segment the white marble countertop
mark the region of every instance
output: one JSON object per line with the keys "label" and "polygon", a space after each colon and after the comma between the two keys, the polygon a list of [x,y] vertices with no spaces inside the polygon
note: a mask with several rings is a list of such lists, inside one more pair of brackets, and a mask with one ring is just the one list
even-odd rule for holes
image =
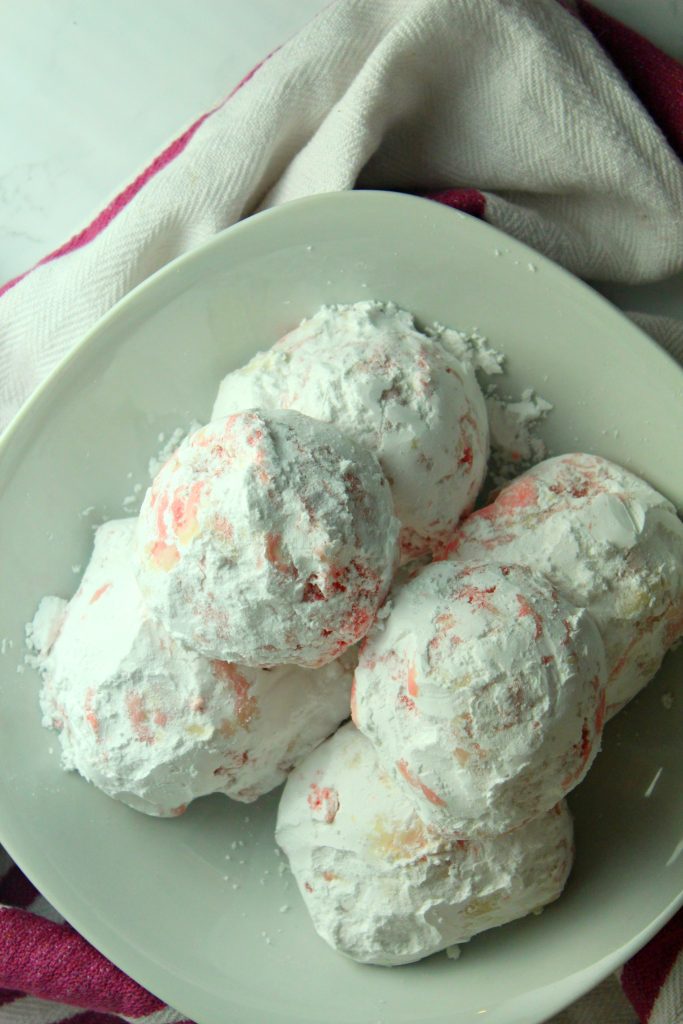
{"label": "white marble countertop", "polygon": [[[0,148],[0,283],[20,272],[75,233],[176,134],[228,92],[255,63],[294,32],[326,4],[323,0],[150,0],[25,0],[0,5],[0,128],[4,145]],[[601,7],[647,35],[669,53],[683,60],[683,0],[598,0]],[[611,287],[603,290],[622,307],[683,316],[683,277],[639,288]]]}

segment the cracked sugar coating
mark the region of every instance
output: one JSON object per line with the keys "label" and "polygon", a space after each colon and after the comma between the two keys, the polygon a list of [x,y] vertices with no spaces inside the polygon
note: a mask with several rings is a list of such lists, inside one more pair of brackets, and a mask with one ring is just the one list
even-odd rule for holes
{"label": "cracked sugar coating", "polygon": [[138,580],[148,606],[172,635],[203,655],[262,667],[290,663],[313,668],[334,659],[366,634],[387,592],[398,555],[398,522],[393,514],[390,490],[376,458],[333,427],[295,412],[251,410],[213,422],[188,436],[157,475],[142,504],[138,532]]}
{"label": "cracked sugar coating", "polygon": [[392,595],[389,615],[371,632],[362,648],[352,696],[353,721],[374,745],[380,762],[391,771],[423,820],[458,838],[493,835],[513,829],[547,811],[583,779],[599,747],[605,711],[605,661],[602,641],[590,614],[569,604],[543,576],[521,566],[492,564],[460,566],[445,561],[428,566]]}
{"label": "cracked sugar coating", "polygon": [[573,604],[589,609],[603,635],[608,662],[607,713],[608,719],[645,686],[657,671],[667,650],[683,634],[683,526],[672,504],[645,482],[619,466],[597,456],[577,453],[552,458],[535,466],[501,491],[495,502],[471,515],[448,545],[447,556],[457,562],[488,559],[518,561],[544,573]]}
{"label": "cracked sugar coating", "polygon": [[421,821],[400,787],[379,765],[371,743],[349,723],[311,754],[289,777],[280,802],[276,838],[285,852],[317,932],[335,949],[361,962],[388,965],[407,964],[543,907],[560,896],[572,864],[572,822],[564,800],[545,815],[509,834],[470,842],[449,840]]}
{"label": "cracked sugar coating", "polygon": [[315,671],[289,665],[267,670],[206,659],[173,640],[145,609],[133,572],[134,518],[109,522],[98,529],[93,554],[77,593],[68,605],[56,598],[44,598],[30,631],[44,680],[41,697],[45,726],[59,729],[64,768],[76,770],[109,795],[147,813],[160,816],[179,815],[194,798],[218,791],[240,801],[252,801],[281,783],[291,767],[347,718],[351,678],[350,655]]}
{"label": "cracked sugar coating", "polygon": [[488,455],[488,422],[484,400],[471,367],[465,366],[447,340],[451,332],[443,330],[427,336],[416,328],[412,316],[391,303],[369,302],[325,307],[277,342],[269,351],[258,354],[245,366],[228,374],[221,384],[213,413],[214,418],[255,406],[296,409],[315,418],[332,423],[376,454],[391,485],[396,513],[402,524],[401,541],[402,557],[408,560],[447,541],[462,515],[472,508],[485,474]]}

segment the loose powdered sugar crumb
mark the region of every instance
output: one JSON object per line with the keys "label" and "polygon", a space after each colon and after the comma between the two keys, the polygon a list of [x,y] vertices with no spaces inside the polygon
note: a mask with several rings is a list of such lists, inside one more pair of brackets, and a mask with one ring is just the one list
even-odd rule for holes
{"label": "loose powdered sugar crumb", "polygon": [[[158,433],[157,440],[161,447],[149,460],[148,465],[149,480],[153,480],[161,468],[188,434],[199,428],[201,424],[197,420],[193,420],[187,427],[176,427],[168,436],[163,432]],[[132,487],[132,491],[121,500],[121,508],[126,515],[133,515],[138,513],[141,495],[146,491],[146,484],[137,481]],[[95,506],[91,506],[78,514],[82,516],[89,515],[95,510]],[[134,476],[133,470],[126,474],[126,480],[132,480]]]}
{"label": "loose powdered sugar crumb", "polygon": [[504,373],[504,368],[505,357],[490,345],[488,339],[474,327],[468,334],[452,328],[447,328],[439,323],[435,323],[425,331],[430,336],[439,340],[443,346],[452,351],[462,362],[476,371],[480,372],[487,376],[496,376]]}
{"label": "loose powdered sugar crumb", "polygon": [[[198,421],[194,420],[186,427],[178,427],[173,430],[168,437],[163,433],[158,434],[158,441],[162,445],[155,455],[152,456],[148,464],[148,472],[151,479],[155,477],[166,462],[188,434],[192,433],[199,429],[201,425]],[[140,493],[134,487],[135,494]]]}
{"label": "loose powdered sugar crumb", "polygon": [[489,421],[491,450],[489,465],[489,480],[493,486],[501,486],[546,457],[547,451],[545,444],[535,431],[552,409],[552,405],[532,389],[528,388],[523,391],[519,400],[501,397],[494,389],[490,390],[486,398]]}
{"label": "loose powdered sugar crumb", "polygon": [[461,361],[475,370],[481,386],[485,393],[490,435],[490,452],[488,476],[488,487],[484,486],[484,494],[491,487],[499,487],[547,456],[546,447],[536,430],[554,406],[528,386],[518,399],[501,395],[497,387],[489,378],[504,375],[505,356],[492,347],[487,338],[474,328],[467,333],[435,323],[427,332],[456,354]]}

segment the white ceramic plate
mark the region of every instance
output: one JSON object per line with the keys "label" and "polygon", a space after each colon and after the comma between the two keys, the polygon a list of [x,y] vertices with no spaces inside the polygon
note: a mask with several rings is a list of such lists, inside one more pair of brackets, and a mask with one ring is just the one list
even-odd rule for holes
{"label": "white ceramic plate", "polygon": [[[250,219],[152,277],[110,313],[24,409],[0,445],[0,635],[14,644],[0,661],[0,839],[37,886],[81,932],[123,969],[200,1024],[366,1024],[462,1024],[483,1019],[500,1024],[539,1022],[588,989],[637,949],[676,910],[683,887],[682,696],[667,711],[661,700],[682,668],[683,652],[669,658],[657,681],[607,728],[603,751],[588,779],[572,797],[579,854],[564,897],[547,912],[474,939],[456,964],[442,955],[416,965],[391,970],[359,966],[333,953],[313,932],[291,878],[279,873],[272,834],[277,794],[247,808],[217,796],[197,802],[180,820],[154,820],[135,813],[58,768],[56,737],[40,729],[35,673],[16,674],[24,626],[43,593],[70,595],[89,552],[92,521],[122,515],[122,499],[146,478],[147,458],[159,448],[158,434],[208,415],[220,377],[325,302],[391,298],[425,320],[481,329],[509,358],[509,390],[532,384],[556,406],[544,432],[552,451],[591,450],[624,463],[683,505],[683,371],[608,304],[571,276],[487,225],[425,200],[386,193],[361,192],[314,197]],[[96,516],[80,514],[94,503]]]}

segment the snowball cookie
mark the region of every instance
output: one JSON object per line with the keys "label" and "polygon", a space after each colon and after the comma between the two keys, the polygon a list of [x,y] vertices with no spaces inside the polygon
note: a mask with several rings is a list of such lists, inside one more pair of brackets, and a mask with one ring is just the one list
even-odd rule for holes
{"label": "snowball cookie", "polygon": [[412,962],[540,908],[559,897],[569,873],[573,857],[571,820],[565,802],[520,829],[505,835],[468,842],[446,838],[421,821],[395,780],[378,765],[371,743],[348,723],[290,774],[280,803],[276,837],[287,856],[316,930],[333,948],[361,962],[392,966]]}
{"label": "snowball cookie", "polygon": [[584,777],[599,747],[604,718],[605,670],[603,643],[590,614],[562,599],[544,577],[520,566],[471,565],[463,569],[451,562],[431,564],[394,594],[389,616],[370,634],[362,648],[355,676],[352,710],[354,722],[375,746],[379,761],[391,771],[423,820],[458,838],[493,835],[513,829],[549,810]]}
{"label": "snowball cookie", "polygon": [[397,557],[398,522],[393,514],[390,489],[375,457],[336,429],[295,412],[251,410],[216,421],[188,436],[160,471],[143,501],[138,528],[138,581],[150,610],[174,637],[207,657],[263,666],[292,663],[311,668],[330,662],[366,634],[387,592]]}
{"label": "snowball cookie", "polygon": [[59,730],[65,769],[74,769],[111,796],[151,815],[179,815],[194,798],[217,791],[241,801],[251,801],[281,783],[292,766],[347,718],[352,669],[345,664],[351,655],[315,671],[288,666],[266,670],[207,660],[173,640],[144,607],[133,569],[134,519],[109,522],[97,530],[93,554],[78,591],[69,604],[56,598],[43,599],[30,633],[44,680],[41,697],[45,725]]}
{"label": "snowball cookie", "polygon": [[270,351],[258,354],[244,367],[229,374],[221,384],[213,413],[214,418],[255,406],[290,408],[331,423],[377,454],[392,489],[396,513],[402,523],[401,546],[404,560],[420,554],[447,540],[463,513],[472,508],[485,474],[488,454],[488,421],[483,397],[474,375],[438,336],[430,337],[417,329],[410,314],[389,303],[367,301],[354,304],[325,307],[277,342]]}
{"label": "snowball cookie", "polygon": [[683,526],[670,502],[642,480],[617,465],[592,454],[569,454],[543,461],[503,489],[494,503],[473,514],[457,533],[448,548],[448,556],[458,562],[481,558],[524,563],[546,574],[573,604],[589,609],[601,630],[608,658],[607,713],[608,719],[645,686],[657,671],[667,650],[683,633]]}

